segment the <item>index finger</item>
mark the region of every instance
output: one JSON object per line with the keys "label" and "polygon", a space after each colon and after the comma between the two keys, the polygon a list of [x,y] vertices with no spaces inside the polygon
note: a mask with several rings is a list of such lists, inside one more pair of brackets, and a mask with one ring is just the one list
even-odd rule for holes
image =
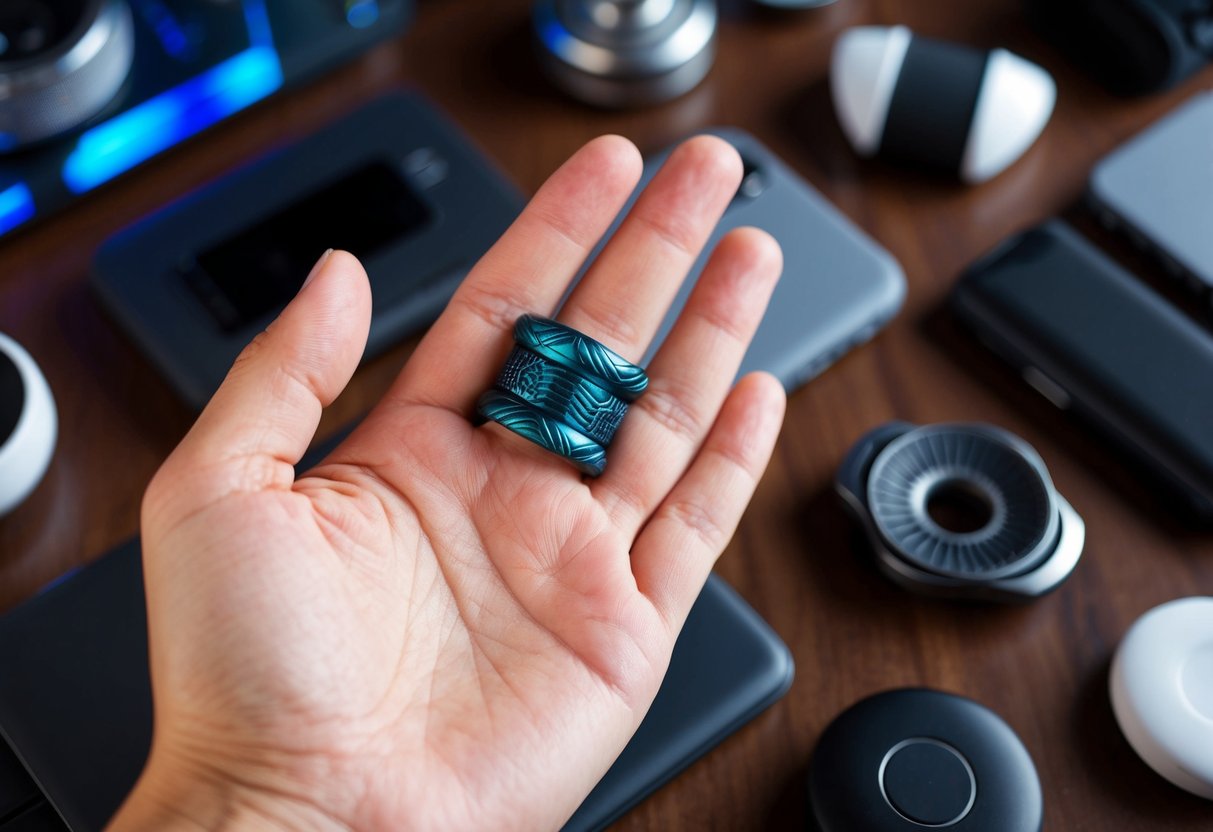
{"label": "index finger", "polygon": [[639,152],[626,138],[604,135],[581,148],[547,180],[519,217],[469,274],[437,321],[424,338],[384,400],[435,406],[469,414],[478,395],[490,386],[511,343],[513,324],[522,313],[550,316],[578,270],[609,227],[639,181],[642,163]]}

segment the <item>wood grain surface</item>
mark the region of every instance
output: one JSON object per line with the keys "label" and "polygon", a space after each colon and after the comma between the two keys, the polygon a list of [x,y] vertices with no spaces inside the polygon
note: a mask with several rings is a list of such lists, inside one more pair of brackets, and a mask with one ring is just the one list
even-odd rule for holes
{"label": "wood grain surface", "polygon": [[[51,219],[0,243],[0,328],[25,345],[43,366],[61,408],[61,436],[50,474],[28,502],[0,523],[0,609],[7,609],[66,571],[88,562],[137,531],[140,496],[153,472],[191,423],[192,415],[91,298],[85,282],[98,244],[120,228],[257,155],[297,139],[383,92],[407,85],[432,97],[528,193],[580,144],[604,132],[618,132],[653,151],[704,125],[735,124],[756,134],[896,256],[909,278],[907,306],[885,332],[791,397],[784,433],[757,496],[718,569],[772,625],[795,654],[797,678],[788,696],[621,820],[618,830],[803,829],[806,823],[805,778],[812,749],[826,724],[853,701],[884,688],[919,684],[966,694],[993,708],[1015,728],[1033,755],[1043,780],[1048,830],[1213,830],[1213,806],[1167,784],[1136,757],[1115,726],[1106,691],[1109,657],[1130,623],[1153,605],[1181,596],[1213,593],[1213,534],[1172,517],[1163,499],[1085,430],[1039,398],[964,335],[941,307],[961,268],[1017,229],[1061,212],[1154,281],[1152,266],[1094,227],[1077,202],[1097,159],[1201,88],[1213,87],[1213,68],[1165,94],[1130,100],[1111,97],[1029,29],[1015,0],[843,1],[813,12],[774,14],[731,0],[724,7],[718,59],[706,83],[679,101],[645,110],[614,112],[589,109],[555,93],[538,74],[527,38],[528,0],[423,0],[409,32],[314,84],[271,100]],[[1088,544],[1075,574],[1054,594],[1025,606],[995,607],[926,601],[908,594],[882,578],[831,490],[832,478],[846,450],[863,432],[891,418],[920,422],[985,419],[1019,433],[1042,453],[1060,490],[1087,520]],[[826,82],[830,46],[841,28],[861,23],[905,23],[920,33],[987,47],[1004,46],[1044,65],[1059,82],[1058,106],[1040,141],[1015,166],[989,183],[972,188],[854,157],[834,120]],[[366,365],[324,419],[321,436],[373,405],[409,353],[411,342]]]}

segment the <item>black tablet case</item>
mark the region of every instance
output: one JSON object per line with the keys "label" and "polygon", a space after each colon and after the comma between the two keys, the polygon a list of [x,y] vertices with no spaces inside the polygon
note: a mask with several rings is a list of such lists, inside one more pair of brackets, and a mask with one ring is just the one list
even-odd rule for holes
{"label": "black tablet case", "polygon": [[[139,543],[135,539],[46,590],[0,620],[0,733],[10,746],[0,742],[0,832],[101,832],[142,770],[151,741],[151,695],[146,652],[146,622]],[[698,600],[677,643],[667,677],[647,717],[620,757],[564,828],[570,832],[602,829],[784,694],[792,682],[793,665],[789,650],[772,630],[724,581],[713,575]],[[61,822],[42,797],[46,796],[62,817]]]}

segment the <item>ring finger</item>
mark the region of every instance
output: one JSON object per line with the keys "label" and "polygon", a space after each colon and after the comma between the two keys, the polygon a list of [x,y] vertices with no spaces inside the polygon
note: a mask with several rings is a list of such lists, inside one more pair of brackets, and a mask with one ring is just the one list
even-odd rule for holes
{"label": "ring finger", "polygon": [[713,253],[684,310],[650,366],[650,388],[632,406],[613,445],[607,469],[591,488],[624,530],[636,532],[686,472],[717,417],[753,335],[760,322],[783,265],[779,243],[759,229],[742,228],[727,234]]}

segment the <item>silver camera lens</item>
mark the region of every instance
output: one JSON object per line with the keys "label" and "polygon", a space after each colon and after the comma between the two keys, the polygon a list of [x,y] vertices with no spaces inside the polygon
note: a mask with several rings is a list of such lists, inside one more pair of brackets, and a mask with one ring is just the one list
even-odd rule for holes
{"label": "silver camera lens", "polygon": [[131,11],[125,0],[1,0],[0,5],[0,152],[15,150],[71,130],[100,112],[118,93],[129,72],[134,57],[134,31]]}

